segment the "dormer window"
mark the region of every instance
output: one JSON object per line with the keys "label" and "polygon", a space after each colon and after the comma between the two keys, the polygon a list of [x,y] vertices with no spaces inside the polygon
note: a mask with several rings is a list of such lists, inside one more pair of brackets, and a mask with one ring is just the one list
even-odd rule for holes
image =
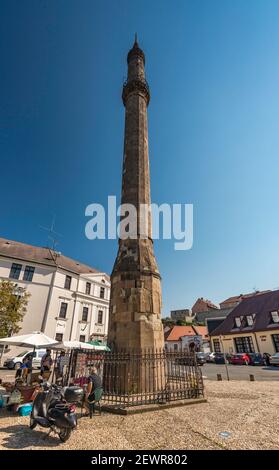
{"label": "dormer window", "polygon": [[273,311],[270,313],[271,317],[271,323],[279,323],[279,312],[277,311]]}
{"label": "dormer window", "polygon": [[248,315],[246,318],[247,322],[247,326],[253,326],[254,322],[254,318],[253,315]]}
{"label": "dormer window", "polygon": [[240,317],[236,317],[235,320],[235,326],[236,328],[240,328],[241,326],[241,318]]}

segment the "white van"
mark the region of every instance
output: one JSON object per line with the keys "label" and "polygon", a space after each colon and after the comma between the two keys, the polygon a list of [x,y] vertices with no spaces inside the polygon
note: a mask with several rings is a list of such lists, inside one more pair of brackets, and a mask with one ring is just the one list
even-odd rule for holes
{"label": "white van", "polygon": [[45,349],[39,349],[34,351],[32,350],[26,350],[19,354],[15,357],[9,358],[6,359],[3,365],[7,368],[10,369],[19,369],[20,366],[23,362],[24,358],[30,354],[33,355],[33,359],[32,364],[34,368],[36,368],[40,369],[41,364],[41,360],[46,351]]}

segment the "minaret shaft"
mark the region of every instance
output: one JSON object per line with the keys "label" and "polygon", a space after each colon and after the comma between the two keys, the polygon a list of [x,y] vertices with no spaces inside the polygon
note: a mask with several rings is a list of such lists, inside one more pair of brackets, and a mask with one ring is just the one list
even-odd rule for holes
{"label": "minaret shaft", "polygon": [[110,307],[109,344],[116,349],[163,348],[163,331],[160,317],[161,305],[161,293],[160,276],[154,254],[151,230],[151,212],[148,213],[148,229],[146,238],[140,237],[141,229],[140,209],[142,204],[150,209],[150,183],[148,143],[147,107],[150,99],[149,90],[145,77],[144,65],[145,61],[144,55],[136,42],[128,55],[128,77],[123,89],[122,97],[125,108],[125,130],[121,204],[133,204],[137,212],[137,238],[120,239],[118,252],[111,277],[111,296]]}

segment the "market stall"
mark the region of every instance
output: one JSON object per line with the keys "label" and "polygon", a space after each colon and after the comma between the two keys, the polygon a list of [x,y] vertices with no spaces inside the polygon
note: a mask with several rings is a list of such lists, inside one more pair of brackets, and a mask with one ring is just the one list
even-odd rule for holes
{"label": "market stall", "polygon": [[[14,382],[2,382],[0,385],[0,407],[6,407],[12,411],[17,411],[22,408],[22,405],[27,404],[31,404],[35,397],[39,389],[40,383],[43,378],[40,371],[33,372],[32,361],[33,357],[31,353],[30,357],[23,366],[20,374],[17,373]],[[33,347],[33,355],[36,349],[49,348],[59,343],[54,339],[50,338],[41,332],[32,332],[31,334],[15,336],[7,338],[0,338],[0,344],[5,345],[9,345],[21,347]]]}

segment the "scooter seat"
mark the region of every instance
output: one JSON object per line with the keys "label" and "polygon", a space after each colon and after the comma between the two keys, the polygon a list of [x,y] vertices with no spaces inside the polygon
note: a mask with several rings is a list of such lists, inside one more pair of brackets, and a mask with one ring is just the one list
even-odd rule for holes
{"label": "scooter seat", "polygon": [[36,420],[36,421],[39,425],[40,426],[47,428],[48,428],[52,425],[51,424],[49,420],[43,417],[38,417],[37,415]]}

